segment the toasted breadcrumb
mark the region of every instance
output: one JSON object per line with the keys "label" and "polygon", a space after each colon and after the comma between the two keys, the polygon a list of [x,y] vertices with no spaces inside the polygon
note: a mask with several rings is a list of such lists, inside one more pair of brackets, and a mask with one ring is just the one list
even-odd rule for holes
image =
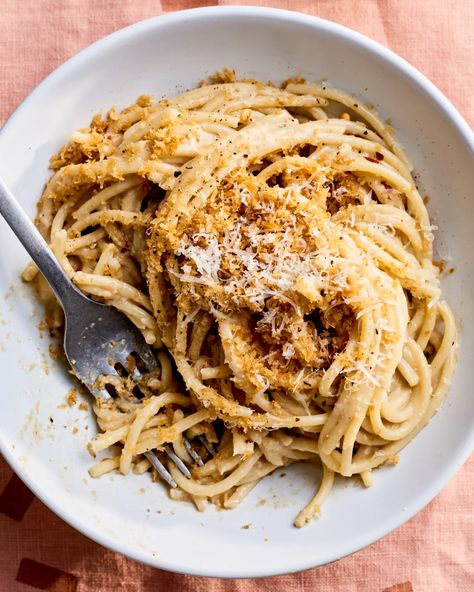
{"label": "toasted breadcrumb", "polygon": [[76,405],[77,401],[77,392],[76,388],[71,388],[68,392],[66,399],[66,401],[69,407],[72,407]]}

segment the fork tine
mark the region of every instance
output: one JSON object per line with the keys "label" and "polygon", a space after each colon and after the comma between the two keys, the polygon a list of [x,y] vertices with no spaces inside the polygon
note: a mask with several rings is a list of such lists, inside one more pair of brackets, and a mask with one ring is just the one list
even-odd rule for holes
{"label": "fork tine", "polygon": [[112,398],[110,394],[105,388],[101,389],[97,389],[92,387],[89,387],[90,392],[93,394],[94,398],[105,399],[103,400],[108,400]]}
{"label": "fork tine", "polygon": [[144,364],[148,372],[149,371],[154,370],[158,367],[158,363],[156,357],[150,347],[148,346],[144,347],[136,348],[132,353],[139,357]]}
{"label": "fork tine", "polygon": [[163,479],[173,488],[177,488],[177,485],[172,476],[161,462],[153,451],[145,452],[145,456]]}
{"label": "fork tine", "polygon": [[136,368],[134,368],[131,374],[131,379],[136,382],[138,382],[140,379],[142,375],[140,371]]}
{"label": "fork tine", "polygon": [[216,455],[216,451],[212,444],[202,435],[198,437],[198,439],[202,444],[207,451],[212,457]]}
{"label": "fork tine", "polygon": [[163,448],[165,452],[170,459],[177,467],[186,478],[192,478],[191,474],[189,470],[182,460],[178,457],[169,445],[167,445]]}
{"label": "fork tine", "polygon": [[187,439],[183,437],[183,442],[186,450],[190,456],[198,466],[203,466],[204,462],[203,461],[199,455],[193,448],[191,444]]}
{"label": "fork tine", "polygon": [[[140,350],[139,352],[135,350],[131,351],[122,352],[115,358],[122,364],[129,374],[131,379],[138,382],[143,375],[158,368],[156,358],[152,352]],[[130,358],[133,358],[135,362],[133,369],[130,369]],[[136,358],[143,364],[143,368],[140,368],[136,363]]]}

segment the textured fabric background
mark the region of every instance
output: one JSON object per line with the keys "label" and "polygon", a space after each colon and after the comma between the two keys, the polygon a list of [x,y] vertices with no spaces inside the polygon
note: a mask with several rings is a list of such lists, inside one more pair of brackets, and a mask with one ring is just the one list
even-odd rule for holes
{"label": "textured fabric background", "polygon": [[[214,580],[181,576],[146,567],[100,547],[72,529],[37,501],[13,474],[4,461],[0,459],[0,592],[20,592],[37,589],[59,592],[169,591],[190,592],[312,591],[319,592],[402,592],[447,591],[466,592],[474,590],[474,511],[472,493],[474,486],[474,462],[472,458],[438,497],[412,520],[379,542],[352,556],[330,565],[294,575],[260,580]],[[420,69],[451,99],[472,126],[474,122],[474,104],[472,97],[474,74],[474,2],[470,0],[437,2],[430,0],[276,0],[259,4],[302,11],[323,17],[351,27],[386,45]],[[2,0],[0,15],[0,121],[1,125],[23,98],[53,69],[88,44],[117,29],[142,19],[178,9],[215,4],[211,1],[175,0]]]}

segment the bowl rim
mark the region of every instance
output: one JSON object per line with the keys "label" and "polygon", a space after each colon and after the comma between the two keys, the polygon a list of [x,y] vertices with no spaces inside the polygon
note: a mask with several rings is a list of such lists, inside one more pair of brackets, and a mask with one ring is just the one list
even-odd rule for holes
{"label": "bowl rim", "polygon": [[[66,71],[100,53],[103,48],[152,29],[160,29],[185,20],[204,20],[210,17],[221,16],[225,18],[242,17],[268,19],[312,27],[349,40],[382,59],[415,85],[419,91],[436,106],[454,128],[474,157],[474,134],[467,122],[451,102],[429,79],[406,60],[376,41],[343,25],[318,17],[299,12],[267,7],[245,6],[214,6],[177,11],[145,19],[120,29],[92,43],[68,59],[46,76],[27,96],[13,112],[0,130],[0,143],[5,134],[38,93],[43,92]],[[33,479],[23,470],[19,461],[0,436],[0,452],[17,475],[46,506],[68,524],[95,542],[116,552],[153,567],[178,573],[199,576],[225,578],[246,578],[265,577],[297,572],[335,561],[363,549],[384,537],[409,520],[429,503],[442,489],[466,461],[474,447],[474,422],[463,443],[451,458],[451,462],[439,471],[430,488],[419,493],[405,510],[380,526],[374,528],[356,539],[335,557],[331,556],[316,563],[295,559],[291,568],[275,565],[272,569],[262,568],[258,571],[252,567],[246,572],[235,572],[233,568],[212,567],[210,574],[208,569],[188,569],[181,561],[161,561],[159,557],[153,557],[138,548],[131,550],[107,534],[95,530],[93,525],[84,524],[74,513],[64,508],[57,508],[47,489],[37,486]]]}

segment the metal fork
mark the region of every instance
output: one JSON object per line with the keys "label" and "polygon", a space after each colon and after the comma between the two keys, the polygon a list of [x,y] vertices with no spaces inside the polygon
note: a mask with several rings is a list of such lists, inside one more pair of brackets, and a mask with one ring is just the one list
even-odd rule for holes
{"label": "metal fork", "polygon": [[[111,398],[109,392],[104,388],[97,389],[97,381],[101,376],[118,375],[116,365],[126,368],[131,355],[140,359],[148,371],[155,369],[158,365],[153,351],[145,341],[141,333],[125,315],[112,307],[96,302],[87,297],[72,283],[37,229],[0,178],[0,212],[29,254],[51,287],[62,307],[65,314],[64,351],[74,373],[95,397]],[[159,459],[154,451],[145,452],[146,457],[162,478],[173,488],[178,487],[170,473]],[[169,445],[163,450],[187,478],[192,477],[188,468],[174,452]],[[199,464],[200,456],[185,439],[185,445],[192,459]],[[213,449],[204,438],[202,443],[208,451]],[[140,376],[140,372],[137,368],[132,376],[136,379]]]}

